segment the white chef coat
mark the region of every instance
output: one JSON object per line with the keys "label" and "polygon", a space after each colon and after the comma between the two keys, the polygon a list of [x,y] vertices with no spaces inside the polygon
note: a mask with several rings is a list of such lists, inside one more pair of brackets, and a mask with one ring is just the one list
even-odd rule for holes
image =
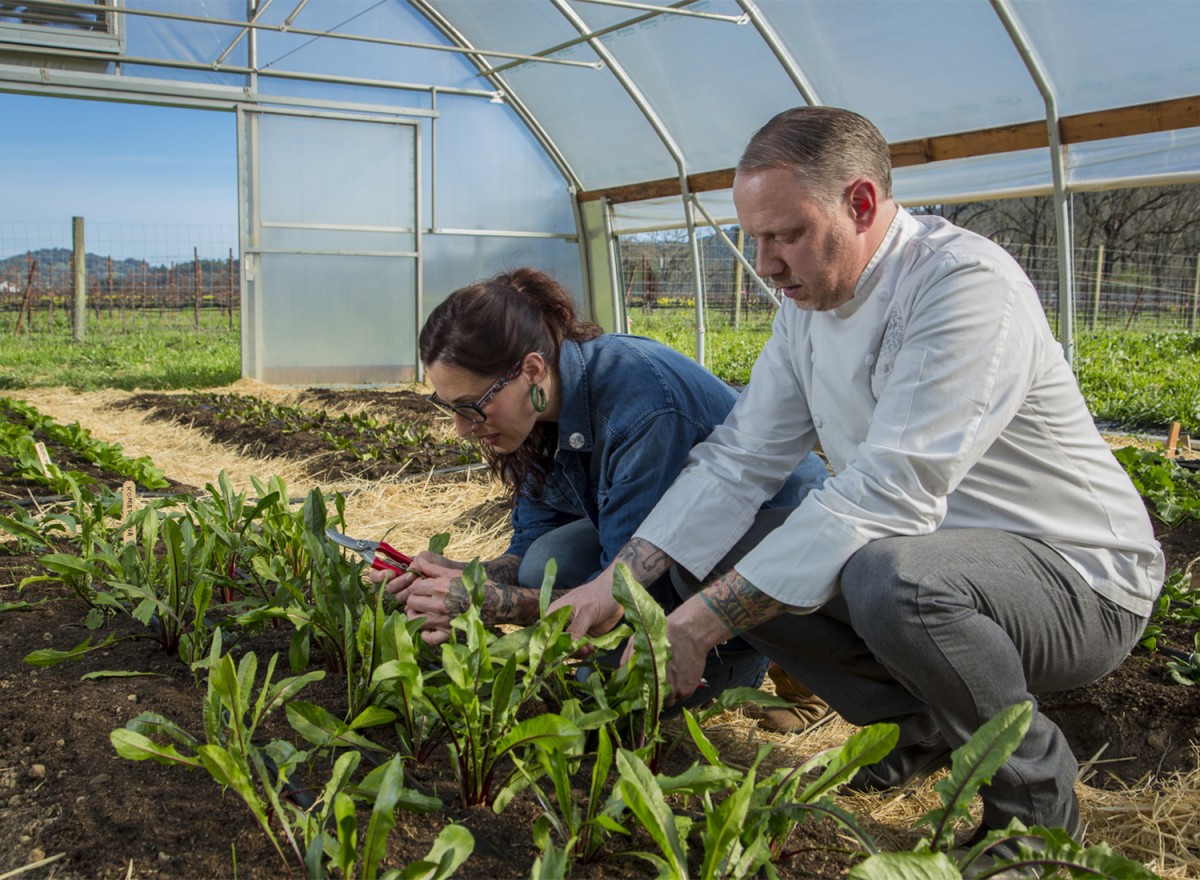
{"label": "white chef coat", "polygon": [[934,216],[915,217],[901,208],[847,303],[831,311],[806,311],[785,300],[746,390],[724,423],[692,451],[684,471],[636,532],[702,579],[748,528],[759,508],[818,441],[836,474],[736,565],[739,573],[763,592],[799,611],[812,611],[836,594],[840,569],[857,550],[876,538],[927,534],[942,528],[992,528],[1040,539],[1065,557],[1097,592],[1132,612],[1148,616],[1163,579],[1164,561],[1142,500],[1094,425],[1059,343],[1054,339],[1032,283],[1012,257],[995,243]]}

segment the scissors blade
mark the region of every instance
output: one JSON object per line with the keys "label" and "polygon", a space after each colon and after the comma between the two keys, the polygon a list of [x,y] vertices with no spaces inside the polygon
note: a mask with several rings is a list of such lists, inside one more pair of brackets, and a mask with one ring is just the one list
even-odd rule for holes
{"label": "scissors blade", "polygon": [[368,555],[377,546],[376,542],[363,539],[355,539],[341,533],[332,528],[326,529],[326,536],[339,545],[355,552],[363,556],[369,561],[372,561]]}

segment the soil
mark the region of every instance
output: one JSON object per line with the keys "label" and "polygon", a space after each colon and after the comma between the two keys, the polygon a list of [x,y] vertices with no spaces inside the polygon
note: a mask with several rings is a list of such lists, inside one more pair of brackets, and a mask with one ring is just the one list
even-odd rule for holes
{"label": "soil", "polygon": [[[18,594],[14,586],[40,570],[37,558],[17,552],[12,543],[0,545],[0,602],[28,602],[23,608],[0,613],[0,874],[29,867],[22,877],[89,878],[276,878],[288,874],[239,797],[221,790],[206,772],[121,759],[112,749],[109,733],[142,712],[155,712],[200,735],[203,691],[187,668],[126,619],[115,626],[117,634],[132,636],[74,662],[46,668],[25,664],[22,659],[37,648],[70,648],[87,638],[80,601],[36,584]],[[1200,742],[1200,691],[1170,681],[1164,655],[1138,649],[1114,672],[1087,688],[1039,696],[1042,709],[1059,723],[1082,763],[1104,753],[1088,785],[1117,787],[1138,782],[1151,786],[1197,766],[1192,744]],[[441,749],[429,761],[406,768],[406,785],[442,799],[442,811],[429,815],[398,812],[398,826],[389,837],[386,867],[401,867],[426,855],[439,829],[454,820],[467,826],[476,838],[475,851],[458,877],[527,877],[537,853],[531,829],[539,812],[529,796],[519,796],[502,814],[459,805],[449,763]],[[790,842],[798,853],[778,868],[784,878],[843,878],[851,862],[831,824],[801,826]],[[359,405],[406,419],[429,412],[423,401],[410,414],[406,392],[314,391],[304,405],[320,408]],[[291,434],[222,433],[214,419],[213,439],[241,446],[257,443],[275,455],[314,456],[310,440]],[[1200,520],[1169,529],[1156,521],[1171,571],[1200,559]],[[650,864],[626,857],[577,867],[575,877],[648,877],[656,875]],[[336,712],[345,705],[344,680],[332,675],[302,690],[300,697]],[[10,478],[11,463],[0,458],[0,499],[27,499],[43,489]],[[243,645],[263,659],[278,651],[286,658],[288,634],[269,631]],[[1166,626],[1159,644],[1190,654],[1193,632],[1184,626]],[[200,426],[206,422],[156,395],[139,402]],[[66,450],[51,450],[59,467],[87,472],[88,463],[71,461]],[[289,737],[286,720],[276,719],[266,736]],[[680,769],[695,756],[679,750],[674,757]],[[84,674],[118,671],[118,675],[83,678]],[[321,768],[312,768],[313,778],[322,781]],[[173,483],[172,490],[187,491],[193,488]],[[324,468],[337,465],[331,454]]]}

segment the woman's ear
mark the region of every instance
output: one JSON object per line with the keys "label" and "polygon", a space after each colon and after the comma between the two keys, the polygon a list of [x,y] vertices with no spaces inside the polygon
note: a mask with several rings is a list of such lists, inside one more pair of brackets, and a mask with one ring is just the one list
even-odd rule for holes
{"label": "woman's ear", "polygon": [[543,356],[540,352],[531,352],[525,356],[522,366],[522,372],[531,384],[540,384],[544,382],[548,374],[549,368]]}

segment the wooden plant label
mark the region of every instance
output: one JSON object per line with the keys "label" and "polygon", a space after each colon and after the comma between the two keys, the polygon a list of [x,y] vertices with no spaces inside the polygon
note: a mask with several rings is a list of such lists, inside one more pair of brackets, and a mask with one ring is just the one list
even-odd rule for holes
{"label": "wooden plant label", "polygon": [[[134,481],[125,481],[122,486],[121,490],[122,504],[122,516],[123,520],[127,520],[130,515],[134,512],[136,503],[136,487]],[[126,529],[124,535],[124,539],[126,543],[132,543],[136,541],[136,530],[131,526]]]}
{"label": "wooden plant label", "polygon": [[35,448],[43,474],[48,477],[49,475],[50,458],[45,446],[44,442],[39,441],[35,443]]}
{"label": "wooden plant label", "polygon": [[1171,423],[1167,438],[1165,458],[1175,458],[1177,454],[1181,429],[1181,424],[1178,420]]}

